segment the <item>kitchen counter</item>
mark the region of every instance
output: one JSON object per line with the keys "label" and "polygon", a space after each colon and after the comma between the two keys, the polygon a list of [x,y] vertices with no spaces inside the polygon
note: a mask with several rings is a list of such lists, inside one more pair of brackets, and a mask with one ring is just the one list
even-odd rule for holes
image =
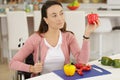
{"label": "kitchen counter", "polygon": [[[88,9],[80,9],[76,10],[73,11],[77,11],[80,10],[81,11],[85,11],[86,15],[92,12],[95,13],[96,13],[101,17],[120,17],[120,10],[116,11],[108,10],[104,11],[106,10],[97,10],[93,9],[95,10],[90,9],[92,10]],[[29,17],[33,17],[33,13],[27,13],[28,18]],[[6,17],[6,14],[0,13],[0,17]],[[65,11],[71,11],[67,9],[66,9]]]}

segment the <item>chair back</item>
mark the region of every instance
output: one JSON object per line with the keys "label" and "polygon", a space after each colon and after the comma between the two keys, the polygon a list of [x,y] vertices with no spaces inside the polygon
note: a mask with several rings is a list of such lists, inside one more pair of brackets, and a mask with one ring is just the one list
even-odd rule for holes
{"label": "chair back", "polygon": [[28,28],[27,17],[25,12],[23,11],[9,11],[11,12],[7,12],[7,17],[8,31],[8,40],[9,48],[8,46],[9,50],[10,54],[12,50],[19,50],[19,49],[24,43],[28,37],[29,35]]}

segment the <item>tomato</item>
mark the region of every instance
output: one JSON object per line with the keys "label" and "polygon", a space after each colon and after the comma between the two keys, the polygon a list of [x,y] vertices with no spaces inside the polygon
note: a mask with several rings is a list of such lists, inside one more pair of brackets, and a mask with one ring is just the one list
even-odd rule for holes
{"label": "tomato", "polygon": [[91,65],[87,65],[86,67],[88,68],[86,70],[88,71],[92,69]]}
{"label": "tomato", "polygon": [[74,65],[70,64],[66,64],[65,66],[64,64],[64,73],[68,76],[73,76],[75,74],[76,68]]}
{"label": "tomato", "polygon": [[79,69],[83,67],[85,65],[81,63],[76,63],[75,65],[77,69]]}
{"label": "tomato", "polygon": [[75,66],[77,68],[76,72],[81,76],[85,74],[82,72],[86,71],[90,71],[92,67],[92,66],[88,64],[88,65],[80,63],[76,63]]}
{"label": "tomato", "polygon": [[77,69],[77,73],[82,76],[84,74],[82,69]]}
{"label": "tomato", "polygon": [[94,21],[95,23],[98,19],[98,15],[94,13],[89,14],[87,15],[87,19],[89,24],[94,24]]}
{"label": "tomato", "polygon": [[83,70],[86,71],[90,71],[91,69],[91,65],[87,65],[83,67]]}

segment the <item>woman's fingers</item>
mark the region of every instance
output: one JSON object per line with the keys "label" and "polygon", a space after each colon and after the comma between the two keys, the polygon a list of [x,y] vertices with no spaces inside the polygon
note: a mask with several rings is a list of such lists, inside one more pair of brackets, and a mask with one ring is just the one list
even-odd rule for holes
{"label": "woman's fingers", "polygon": [[38,73],[42,71],[42,64],[40,63],[36,63],[34,66],[34,73]]}
{"label": "woman's fingers", "polygon": [[99,27],[100,23],[100,21],[98,19],[96,22],[95,20],[93,27],[94,25],[95,29]]}

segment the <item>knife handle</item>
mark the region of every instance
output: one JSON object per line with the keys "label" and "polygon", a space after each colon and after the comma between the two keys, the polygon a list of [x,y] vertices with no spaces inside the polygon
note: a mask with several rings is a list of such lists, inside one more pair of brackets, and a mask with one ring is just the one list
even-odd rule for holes
{"label": "knife handle", "polygon": [[42,74],[40,73],[37,74],[38,76]]}

